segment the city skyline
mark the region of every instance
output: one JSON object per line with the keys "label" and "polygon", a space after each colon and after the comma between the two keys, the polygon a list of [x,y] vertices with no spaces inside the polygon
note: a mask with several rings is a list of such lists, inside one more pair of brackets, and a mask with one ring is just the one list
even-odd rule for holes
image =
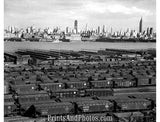
{"label": "city skyline", "polygon": [[104,0],[88,0],[84,1],[80,0],[66,0],[68,1],[63,0],[57,1],[59,0],[46,0],[48,1],[40,0],[31,0],[33,1],[25,0],[5,0],[4,3],[5,4],[4,9],[4,13],[5,11],[4,17],[5,27],[12,25],[19,27],[26,27],[32,25],[42,28],[58,26],[64,30],[67,26],[73,28],[73,22],[78,19],[78,28],[81,30],[85,28],[87,23],[87,28],[96,28],[105,25],[106,28],[111,29],[118,30],[130,28],[136,30],[140,29],[138,23],[141,17],[143,18],[143,29],[146,29],[148,27],[152,27],[156,30],[156,5],[155,0],[110,0],[112,1]]}

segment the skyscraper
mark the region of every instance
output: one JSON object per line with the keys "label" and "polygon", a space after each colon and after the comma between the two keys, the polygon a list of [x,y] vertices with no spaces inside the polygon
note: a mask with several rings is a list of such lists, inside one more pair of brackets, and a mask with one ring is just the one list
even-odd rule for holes
{"label": "skyscraper", "polygon": [[150,34],[150,31],[148,26],[147,31],[147,36],[151,35]]}
{"label": "skyscraper", "polygon": [[98,26],[98,34],[100,34],[100,26]]}
{"label": "skyscraper", "polygon": [[66,33],[69,33],[69,29],[70,28],[66,27]]}
{"label": "skyscraper", "polygon": [[76,31],[77,34],[78,32],[78,21],[76,19],[74,23],[74,28]]}
{"label": "skyscraper", "polygon": [[105,33],[105,26],[103,24],[103,27],[102,32]]}
{"label": "skyscraper", "polygon": [[141,17],[139,24],[139,33],[142,33],[142,19]]}
{"label": "skyscraper", "polygon": [[151,26],[150,31],[151,36],[153,33],[153,28]]}

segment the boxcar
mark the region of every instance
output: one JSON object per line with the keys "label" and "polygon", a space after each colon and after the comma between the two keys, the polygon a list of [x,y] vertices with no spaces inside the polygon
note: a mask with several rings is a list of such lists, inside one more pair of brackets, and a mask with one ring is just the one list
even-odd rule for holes
{"label": "boxcar", "polygon": [[100,96],[98,97],[103,96],[112,96],[113,95],[113,91],[110,89],[86,89],[86,95],[89,96]]}
{"label": "boxcar", "polygon": [[138,82],[138,86],[143,86],[150,85],[149,82],[149,78],[144,76],[140,76],[142,77],[137,77]]}
{"label": "boxcar", "polygon": [[53,95],[60,98],[64,98],[77,97],[78,95],[78,90],[76,89],[63,89],[59,90],[55,91],[54,90]]}
{"label": "boxcar", "polygon": [[115,100],[117,104],[117,111],[131,111],[136,110],[134,111],[141,110],[147,110],[151,109],[152,104],[151,101],[144,99],[118,99],[116,100]]}
{"label": "boxcar", "polygon": [[11,94],[6,94],[8,95],[4,95],[4,103],[7,102],[14,102],[14,100]]}
{"label": "boxcar", "polygon": [[50,98],[48,94],[46,93],[48,92],[33,92],[29,94],[19,94],[18,96],[20,104],[32,102],[43,102],[41,101],[45,102],[49,100],[50,100]]}
{"label": "boxcar", "polygon": [[40,84],[40,86],[44,89],[49,89],[55,91],[55,90],[59,90],[64,88],[64,84],[62,83],[43,83],[45,84]]}
{"label": "boxcar", "polygon": [[80,111],[80,113],[87,113],[102,112],[113,111],[114,104],[112,102],[104,100],[93,100],[91,101],[78,101],[77,104]]}
{"label": "boxcar", "polygon": [[67,86],[70,88],[74,88],[79,89],[87,88],[87,83],[82,81],[80,82],[67,82]]}
{"label": "boxcar", "polygon": [[149,99],[154,102],[155,106],[156,104],[156,92],[136,92],[132,93],[124,93],[126,94],[122,93],[124,94],[118,94],[114,96],[124,96],[133,97],[141,99]]}
{"label": "boxcar", "polygon": [[113,87],[113,82],[110,80],[100,80],[96,81],[91,81],[92,86],[95,88],[106,88]]}
{"label": "boxcar", "polygon": [[120,78],[122,79],[114,79],[112,80],[114,85],[114,88],[129,87],[132,87],[136,86],[136,81],[134,80],[126,79]]}
{"label": "boxcar", "polygon": [[74,105],[72,103],[64,102],[62,103],[49,103],[51,104],[47,103],[48,104],[45,103],[37,105],[35,105],[36,111],[40,112],[42,116],[55,115],[61,115],[74,113]]}
{"label": "boxcar", "polygon": [[149,78],[149,84],[154,85],[156,85],[156,77],[153,77]]}
{"label": "boxcar", "polygon": [[144,99],[150,99],[154,101],[156,104],[156,92],[132,92],[130,93],[126,92],[124,93],[120,93],[114,94],[114,97],[120,97],[118,98],[127,97],[125,98],[133,97],[138,98],[141,99],[139,98]]}
{"label": "boxcar", "polygon": [[57,102],[53,100],[48,100],[46,101],[39,101],[29,102],[25,102],[21,103],[21,108],[25,110],[26,112],[32,105],[36,106],[37,105],[41,105],[45,103],[46,104],[52,104]]}
{"label": "boxcar", "polygon": [[36,86],[35,84],[25,84],[23,85],[15,85],[11,86],[14,88],[12,89],[15,89],[17,93],[22,93],[29,92],[33,92],[35,90]]}
{"label": "boxcar", "polygon": [[114,88],[114,94],[124,93],[128,93],[141,92],[156,92],[156,87],[154,86],[146,86],[144,87],[139,87],[125,88]]}

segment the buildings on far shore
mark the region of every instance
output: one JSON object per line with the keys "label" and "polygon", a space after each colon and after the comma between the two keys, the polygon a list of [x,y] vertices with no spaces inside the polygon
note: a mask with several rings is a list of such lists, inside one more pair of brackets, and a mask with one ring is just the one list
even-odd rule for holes
{"label": "buildings on far shore", "polygon": [[39,28],[35,28],[34,26],[26,27],[28,28],[19,29],[13,26],[10,26],[4,30],[4,38],[30,38],[47,39],[52,39],[56,37],[56,36],[60,36],[64,31],[67,36],[75,35],[79,34],[79,35],[83,33],[89,33],[90,35],[103,36],[110,38],[114,37],[115,38],[137,38],[152,39],[156,39],[156,32],[154,32],[153,27],[148,27],[145,31],[143,28],[143,24],[142,17],[139,22],[139,29],[138,31],[127,28],[126,31],[118,30],[120,31],[113,31],[112,27],[111,29],[107,28],[104,24],[102,27],[98,26],[97,29],[93,29],[89,30],[87,27],[83,30],[79,30],[78,25],[78,20],[75,20],[72,28],[71,28],[67,26],[65,30],[60,30],[62,29],[58,27],[52,28],[44,28],[46,29]]}

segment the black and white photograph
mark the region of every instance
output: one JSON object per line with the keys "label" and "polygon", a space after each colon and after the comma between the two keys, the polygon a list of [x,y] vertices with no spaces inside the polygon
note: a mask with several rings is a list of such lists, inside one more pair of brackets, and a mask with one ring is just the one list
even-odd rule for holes
{"label": "black and white photograph", "polygon": [[156,122],[156,107],[158,102],[156,100],[156,85],[157,79],[156,74],[156,59],[157,61],[156,50],[157,37],[156,28],[156,0],[4,0],[4,16],[3,43],[4,47],[3,52],[3,91],[3,102],[4,111],[3,118],[4,122]]}

